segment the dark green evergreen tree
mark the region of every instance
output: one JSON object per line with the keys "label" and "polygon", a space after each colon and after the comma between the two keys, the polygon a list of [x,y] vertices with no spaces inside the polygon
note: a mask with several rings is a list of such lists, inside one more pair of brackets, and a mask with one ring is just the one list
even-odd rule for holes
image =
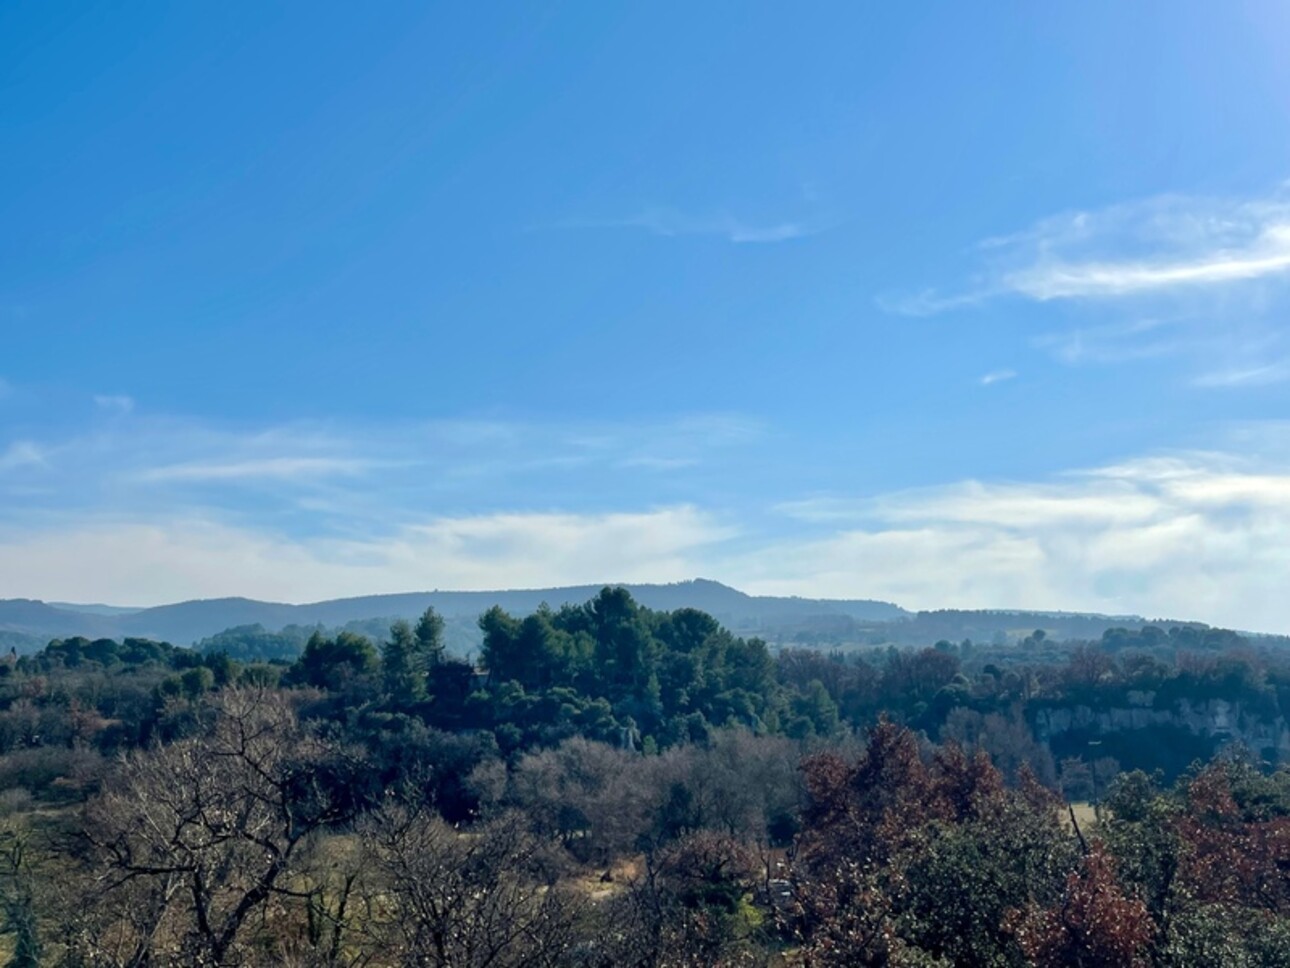
{"label": "dark green evergreen tree", "polygon": [[427,667],[440,663],[444,657],[444,621],[431,605],[426,609],[415,626],[415,636],[417,643],[417,648]]}
{"label": "dark green evergreen tree", "polygon": [[406,621],[399,620],[391,626],[389,639],[382,645],[382,681],[385,694],[396,705],[406,706],[426,698],[425,665],[420,640]]}

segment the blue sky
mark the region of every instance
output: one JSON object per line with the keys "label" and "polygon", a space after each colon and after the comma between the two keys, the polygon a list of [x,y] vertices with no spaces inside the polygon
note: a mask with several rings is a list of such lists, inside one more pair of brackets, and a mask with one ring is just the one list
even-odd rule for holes
{"label": "blue sky", "polygon": [[714,577],[757,592],[890,598],[905,605],[1060,608],[1170,615],[1290,632],[1290,333],[1290,11],[1282,4],[559,4],[15,4],[0,11],[0,595],[140,604],[230,594],[295,601],[383,591]]}

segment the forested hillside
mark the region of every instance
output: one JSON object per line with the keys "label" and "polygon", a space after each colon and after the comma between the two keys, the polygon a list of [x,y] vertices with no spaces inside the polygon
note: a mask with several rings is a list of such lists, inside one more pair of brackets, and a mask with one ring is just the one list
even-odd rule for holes
{"label": "forested hillside", "polygon": [[[736,636],[699,610],[650,611],[622,588],[606,588],[585,604],[513,615],[495,606],[478,618],[483,645],[476,665],[446,653],[443,620],[433,609],[373,640],[355,632],[311,633],[294,662],[248,662],[146,640],[68,639],[0,665],[0,913],[14,964],[581,965],[1142,965],[1275,964],[1290,956],[1290,774],[1282,766],[1290,659],[1230,633],[1184,627],[1109,633],[1096,643],[1052,644],[1041,631],[1008,648],[942,641],[924,648],[835,655],[800,649],[773,654],[762,641]],[[1279,737],[1262,749],[1242,740]]]}
{"label": "forested hillside", "polygon": [[[274,631],[290,626],[338,627],[374,621],[413,620],[430,606],[449,622],[460,621],[469,629],[468,645],[478,646],[476,621],[480,613],[493,606],[527,614],[545,603],[555,607],[583,602],[595,595],[600,585],[553,588],[486,591],[440,591],[347,598],[297,605],[232,598],[182,602],[148,608],[116,608],[98,605],[50,604],[26,600],[0,600],[0,631],[33,639],[82,635],[89,637],[152,637],[186,645],[236,627],[259,625]],[[638,600],[652,608],[669,611],[685,607],[702,609],[733,628],[790,627],[826,618],[842,621],[850,628],[905,619],[910,613],[890,603],[865,600],[826,600],[751,596],[715,581],[695,580],[670,584],[626,586]]]}
{"label": "forested hillside", "polygon": [[[348,598],[297,605],[232,598],[183,602],[143,609],[93,605],[53,604],[27,600],[0,600],[0,643],[24,653],[35,651],[52,638],[79,636],[91,638],[145,637],[186,645],[216,641],[213,647],[254,657],[294,658],[313,629],[357,631],[378,638],[395,620],[413,621],[429,607],[445,619],[448,650],[461,657],[477,654],[482,641],[477,616],[493,606],[524,615],[546,605],[552,608],[580,604],[598,593],[599,585],[539,589],[486,591],[443,591]],[[1112,616],[1084,613],[1003,610],[936,610],[911,612],[891,603],[869,600],[818,599],[749,595],[718,582],[701,579],[670,584],[623,586],[643,605],[662,612],[690,608],[706,612],[736,634],[761,637],[771,644],[845,649],[883,644],[921,645],[944,638],[992,643],[1015,642],[1039,627],[1056,639],[1098,638],[1109,628],[1139,629],[1150,622],[1139,616]],[[1202,624],[1161,620],[1165,626]]]}

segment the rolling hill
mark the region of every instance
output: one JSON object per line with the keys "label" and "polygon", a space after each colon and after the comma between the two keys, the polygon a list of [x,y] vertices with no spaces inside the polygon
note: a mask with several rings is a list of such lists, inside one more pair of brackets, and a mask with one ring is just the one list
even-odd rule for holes
{"label": "rolling hill", "polygon": [[[544,602],[554,607],[585,602],[600,590],[601,584],[558,588],[490,591],[438,591],[358,597],[296,605],[239,598],[197,600],[135,610],[119,610],[103,606],[54,605],[27,599],[0,600],[0,630],[41,640],[74,635],[109,637],[137,636],[189,644],[229,628],[257,624],[275,630],[291,624],[335,626],[373,618],[414,618],[431,605],[447,618],[474,618],[495,604],[515,613],[528,613]],[[707,611],[728,627],[744,631],[830,617],[868,624],[901,621],[911,614],[890,603],[865,600],[824,600],[751,596],[712,580],[696,580],[672,584],[643,584],[626,586],[643,605],[666,611],[689,606]]]}

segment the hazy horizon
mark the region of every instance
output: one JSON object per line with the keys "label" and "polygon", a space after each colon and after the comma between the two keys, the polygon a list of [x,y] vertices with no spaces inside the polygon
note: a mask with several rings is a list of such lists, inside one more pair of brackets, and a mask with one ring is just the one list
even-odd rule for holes
{"label": "hazy horizon", "polygon": [[[697,576],[668,582],[640,582],[609,580],[552,585],[534,585],[509,587],[433,588],[407,588],[331,597],[271,600],[252,595],[207,596],[187,599],[172,599],[141,604],[57,600],[35,597],[29,598],[55,608],[78,609],[107,609],[113,612],[136,612],[176,605],[227,600],[246,600],[265,604],[298,607],[355,599],[410,597],[429,595],[471,595],[512,594],[579,589],[595,590],[606,587],[665,588],[704,584],[715,585],[754,598],[785,598],[806,601],[869,602],[897,607],[912,615],[920,611],[950,610],[1048,615],[1094,615],[1109,618],[1132,618],[1175,621],[1204,621],[1188,614],[1152,614],[1131,610],[1119,612],[1079,611],[1058,606],[1027,608],[1005,605],[932,605],[921,608],[908,608],[903,603],[864,595],[832,596],[801,594],[783,595],[753,593],[720,579]],[[1283,629],[1245,629],[1262,634],[1287,634]]]}

